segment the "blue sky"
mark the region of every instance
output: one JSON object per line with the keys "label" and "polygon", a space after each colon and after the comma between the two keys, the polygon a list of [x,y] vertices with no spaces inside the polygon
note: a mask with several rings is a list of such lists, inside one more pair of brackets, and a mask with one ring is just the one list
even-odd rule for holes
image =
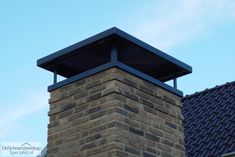
{"label": "blue sky", "polygon": [[40,58],[109,28],[115,26],[131,34],[174,57],[185,62],[193,67],[193,73],[179,79],[178,84],[179,89],[188,94],[228,82],[235,80],[235,71],[234,73],[235,62],[235,1],[229,0],[180,0],[176,1],[154,0],[140,0],[136,1],[132,0],[128,1],[124,0],[102,0],[96,1],[92,0],[80,1],[74,0],[58,1],[52,0],[48,1],[44,0],[24,0],[18,1],[0,0],[0,63],[1,79],[0,83],[1,91],[0,130],[0,141],[40,141],[44,145],[46,144],[48,119],[47,115],[49,94],[47,92],[47,86],[52,83],[52,74],[46,71],[36,67],[36,60]]}

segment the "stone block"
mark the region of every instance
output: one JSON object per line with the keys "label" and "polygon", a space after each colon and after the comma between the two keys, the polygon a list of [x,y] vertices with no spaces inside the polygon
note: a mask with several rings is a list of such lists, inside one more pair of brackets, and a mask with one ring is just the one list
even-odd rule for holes
{"label": "stone block", "polygon": [[83,79],[55,90],[50,93],[51,97],[49,101],[50,105],[50,110],[48,113],[50,120],[48,126],[48,157],[52,156],[82,157],[161,157],[173,157],[171,156],[181,157],[185,157],[184,149],[183,130],[182,123],[180,98],[173,94],[150,83],[117,68],[112,68]]}

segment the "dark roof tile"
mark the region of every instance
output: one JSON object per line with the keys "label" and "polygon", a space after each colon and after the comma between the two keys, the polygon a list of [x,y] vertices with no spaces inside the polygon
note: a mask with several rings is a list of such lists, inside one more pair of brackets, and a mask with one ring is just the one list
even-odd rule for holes
{"label": "dark roof tile", "polygon": [[187,95],[182,99],[183,107],[182,113],[184,117],[185,139],[186,152],[187,156],[193,157],[197,157],[213,155],[216,157],[228,152],[235,151],[235,81],[209,89],[207,89],[201,92],[197,92],[191,95]]}

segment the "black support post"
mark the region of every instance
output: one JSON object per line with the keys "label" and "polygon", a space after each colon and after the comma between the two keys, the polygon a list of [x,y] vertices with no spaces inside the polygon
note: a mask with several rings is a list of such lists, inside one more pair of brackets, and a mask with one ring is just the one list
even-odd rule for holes
{"label": "black support post", "polygon": [[177,88],[177,78],[174,78],[173,81],[173,85],[176,90]]}
{"label": "black support post", "polygon": [[117,62],[117,50],[115,46],[113,46],[111,50],[111,62],[114,62],[112,63]]}
{"label": "black support post", "polygon": [[56,84],[57,82],[57,70],[55,68],[53,75],[54,75],[53,78],[53,83]]}

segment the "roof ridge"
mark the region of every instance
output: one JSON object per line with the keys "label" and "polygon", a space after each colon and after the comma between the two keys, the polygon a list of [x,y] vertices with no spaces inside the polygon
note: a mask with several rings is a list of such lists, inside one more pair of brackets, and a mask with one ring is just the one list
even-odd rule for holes
{"label": "roof ridge", "polygon": [[200,94],[208,92],[216,89],[221,88],[225,86],[227,86],[235,83],[235,81],[230,81],[232,82],[226,82],[226,83],[221,85],[217,85],[211,88],[207,88],[199,92],[196,92],[192,94],[186,95],[181,99],[185,99],[196,96]]}

